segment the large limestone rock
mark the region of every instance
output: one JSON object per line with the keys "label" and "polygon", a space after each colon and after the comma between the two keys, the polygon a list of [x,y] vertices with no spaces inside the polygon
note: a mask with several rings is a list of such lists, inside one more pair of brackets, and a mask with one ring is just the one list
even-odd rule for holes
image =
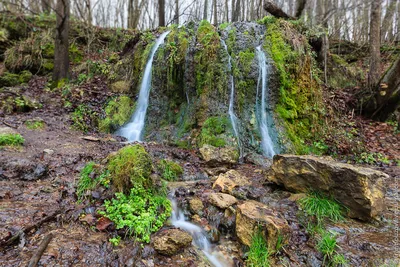
{"label": "large limestone rock", "polygon": [[234,170],[231,170],[227,172],[219,175],[217,179],[214,183],[213,185],[213,189],[219,189],[224,193],[233,194],[235,189],[236,189],[240,187],[247,186],[251,185],[251,183],[246,177],[241,175],[241,174]]}
{"label": "large limestone rock", "polygon": [[[278,242],[283,242],[282,245],[288,242],[290,234],[290,229],[286,220],[278,217],[278,214],[274,213],[267,205],[251,200],[245,202],[237,207],[236,220],[236,234],[240,242],[245,245],[249,246],[251,245],[252,237],[260,230],[266,240],[269,247],[275,248]],[[277,240],[281,239],[281,241]]]}
{"label": "large limestone rock", "polygon": [[192,241],[191,235],[186,232],[179,229],[169,229],[162,232],[154,237],[153,245],[154,243],[154,249],[159,253],[164,255],[171,256],[176,254],[182,249],[190,245]]}
{"label": "large limestone rock", "polygon": [[203,215],[203,211],[204,207],[203,203],[200,198],[193,198],[189,200],[189,206],[192,213],[202,216]]}
{"label": "large limestone rock", "polygon": [[319,191],[332,196],[343,204],[349,208],[349,217],[365,220],[378,216],[385,209],[384,196],[383,179],[389,177],[385,173],[367,168],[354,166],[349,164],[339,163],[328,159],[311,156],[281,155],[274,156],[271,172],[268,175],[269,180],[281,185],[284,185],[286,189],[296,192],[306,192],[311,189]]}
{"label": "large limestone rock", "polygon": [[202,157],[209,165],[214,165],[225,164],[230,165],[235,164],[238,162],[239,156],[238,152],[236,148],[228,147],[218,148],[207,144],[202,146],[199,150]]}
{"label": "large limestone rock", "polygon": [[210,203],[215,206],[222,209],[225,209],[237,203],[237,199],[235,197],[228,194],[220,193],[211,193],[208,197]]}

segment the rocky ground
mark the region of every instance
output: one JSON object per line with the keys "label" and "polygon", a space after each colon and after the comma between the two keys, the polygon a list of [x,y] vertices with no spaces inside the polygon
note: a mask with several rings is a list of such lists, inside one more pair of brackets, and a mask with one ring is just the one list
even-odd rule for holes
{"label": "rocky ground", "polygon": [[[0,266],[26,266],[45,235],[50,233],[54,236],[39,262],[43,266],[210,266],[205,257],[195,246],[189,246],[172,256],[163,256],[155,251],[154,242],[142,247],[127,239],[114,248],[108,241],[110,234],[101,227],[95,210],[102,196],[93,192],[94,203],[77,203],[75,190],[80,171],[87,161],[101,162],[109,154],[125,145],[111,135],[86,135],[72,129],[67,110],[63,107],[60,94],[45,89],[45,82],[36,77],[31,83],[31,90],[22,90],[25,95],[41,103],[43,107],[27,112],[1,116],[0,132],[18,132],[26,139],[22,147],[4,147],[0,151]],[[259,210],[268,210],[268,219],[278,226],[281,221],[282,227],[288,234],[288,241],[281,251],[271,258],[277,266],[322,266],[324,257],[315,249],[315,240],[307,233],[297,202],[298,195],[289,192],[265,179],[271,163],[264,159],[263,165],[255,165],[248,160],[241,164],[225,164],[226,160],[219,161],[224,155],[216,155],[216,161],[208,163],[201,158],[199,152],[150,143],[144,145],[154,160],[168,158],[178,162],[185,170],[180,180],[169,184],[171,194],[193,222],[204,228],[215,247],[224,257],[228,265],[243,266],[246,255],[242,244],[247,242],[243,236],[238,238],[236,232],[247,230],[244,218],[258,217]],[[377,221],[367,223],[347,218],[344,222],[328,224],[327,229],[337,232],[340,251],[348,260],[349,266],[397,266],[395,261],[399,256],[398,232],[399,186],[400,172],[398,167],[374,167],[390,175],[384,179],[387,208]],[[40,120],[46,123],[43,129],[29,130],[24,122],[32,119]],[[5,241],[20,230],[32,227],[12,245],[4,245]],[[160,232],[154,235],[154,240],[173,227],[167,224]],[[241,213],[243,223],[238,222],[236,213]]]}

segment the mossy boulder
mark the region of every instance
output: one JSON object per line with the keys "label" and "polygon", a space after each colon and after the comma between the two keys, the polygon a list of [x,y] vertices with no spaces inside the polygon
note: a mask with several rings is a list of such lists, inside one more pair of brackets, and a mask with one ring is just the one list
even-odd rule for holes
{"label": "mossy boulder", "polygon": [[135,185],[142,186],[147,189],[152,188],[153,184],[152,180],[150,176],[152,172],[152,161],[150,155],[146,151],[144,147],[140,145],[134,145],[130,146],[127,146],[119,150],[116,154],[111,156],[108,163],[107,168],[110,173],[112,183],[118,191],[125,192],[129,192],[131,187]]}
{"label": "mossy boulder", "polygon": [[116,131],[116,130],[127,122],[128,122],[134,111],[135,105],[133,101],[130,97],[126,96],[120,96],[108,102],[107,106],[105,108],[105,117],[99,121],[99,130],[102,132],[111,133]]}
{"label": "mossy boulder", "polygon": [[128,93],[130,88],[130,86],[129,82],[125,81],[118,81],[116,82],[111,84],[111,88],[112,92],[117,93]]}

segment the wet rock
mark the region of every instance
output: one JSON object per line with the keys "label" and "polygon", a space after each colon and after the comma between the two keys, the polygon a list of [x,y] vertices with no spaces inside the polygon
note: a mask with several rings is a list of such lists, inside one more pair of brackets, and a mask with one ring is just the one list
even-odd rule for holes
{"label": "wet rock", "polygon": [[236,214],[236,234],[240,242],[245,245],[250,246],[254,234],[260,229],[266,240],[269,247],[275,248],[279,239],[282,238],[283,244],[287,243],[290,233],[290,229],[286,220],[278,217],[278,214],[274,213],[269,207],[259,202],[249,200],[238,206]]}
{"label": "wet rock", "polygon": [[155,250],[159,253],[163,255],[171,256],[176,254],[182,249],[190,245],[192,241],[192,237],[186,232],[179,229],[169,229],[164,231],[163,231],[154,237],[153,243]]}
{"label": "wet rock", "polygon": [[9,159],[4,162],[0,162],[0,165],[2,165],[1,170],[2,176],[9,179],[19,179],[26,180],[30,181],[39,179],[44,177],[47,173],[47,166],[41,163],[37,163],[33,161],[26,159],[16,158],[11,160]]}
{"label": "wet rock", "polygon": [[209,202],[213,205],[222,209],[225,209],[237,203],[237,199],[235,197],[228,194],[220,193],[213,193],[208,196],[208,198]]}
{"label": "wet rock", "polygon": [[349,208],[349,216],[363,220],[368,220],[381,214],[385,208],[384,197],[383,179],[388,178],[388,175],[382,172],[370,169],[337,162],[323,158],[311,156],[279,155],[275,155],[272,170],[268,175],[268,179],[280,185],[284,185],[286,189],[296,192],[307,192],[310,188],[331,195],[339,201]]}
{"label": "wet rock", "polygon": [[204,207],[203,202],[198,198],[193,198],[189,200],[189,206],[192,213],[202,216]]}
{"label": "wet rock", "polygon": [[235,170],[231,170],[226,173],[222,174],[219,175],[216,181],[215,181],[213,185],[213,189],[219,189],[224,193],[232,194],[234,190],[234,189],[238,189],[238,188],[243,186],[247,186],[251,184],[249,180],[236,171]]}
{"label": "wet rock", "polygon": [[211,176],[216,176],[222,173],[224,173],[228,171],[228,169],[227,168],[222,166],[223,167],[218,167],[205,169],[206,173]]}
{"label": "wet rock", "polygon": [[219,148],[209,145],[205,145],[199,149],[200,153],[202,157],[209,165],[213,166],[221,164],[224,165],[224,164],[229,165],[235,164],[238,162],[239,156],[238,152],[237,152],[236,148],[229,147]]}
{"label": "wet rock", "polygon": [[210,227],[210,229],[208,229],[207,233],[208,239],[209,237],[210,242],[214,243],[218,243],[220,239],[220,233],[217,228],[213,227]]}
{"label": "wet rock", "polygon": [[145,259],[151,257],[153,254],[154,256],[155,251],[154,248],[148,245],[144,247],[142,251],[142,257]]}

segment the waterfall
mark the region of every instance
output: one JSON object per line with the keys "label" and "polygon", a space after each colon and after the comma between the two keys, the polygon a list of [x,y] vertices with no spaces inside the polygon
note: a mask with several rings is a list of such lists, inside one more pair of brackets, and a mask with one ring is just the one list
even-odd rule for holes
{"label": "waterfall", "polygon": [[228,55],[228,62],[229,80],[231,88],[230,92],[229,111],[228,111],[233,129],[236,137],[239,150],[240,158],[242,158],[242,152],[241,143],[239,138],[239,134],[237,126],[237,118],[234,112],[234,104],[235,88],[234,79],[232,71],[232,59],[228,51],[228,49],[226,43],[221,38],[221,42],[225,50]]}
{"label": "waterfall", "polygon": [[153,58],[160,45],[163,44],[166,37],[170,31],[167,31],[160,35],[160,37],[156,41],[151,51],[150,56],[146,65],[140,88],[139,96],[136,109],[129,123],[124,126],[117,131],[117,134],[126,138],[131,142],[137,141],[141,141],[141,137],[142,133],[145,123],[146,114],[149,102],[150,91],[151,87],[152,73]]}
{"label": "waterfall", "polygon": [[262,149],[265,156],[271,158],[276,154],[274,148],[272,140],[270,136],[267,118],[267,113],[266,104],[267,98],[268,80],[270,67],[266,59],[265,53],[261,50],[261,46],[256,47],[259,64],[259,74],[257,88],[257,102],[258,104],[258,97],[261,84],[261,107],[260,109],[257,103],[258,110],[259,127],[260,129],[262,141]]}
{"label": "waterfall", "polygon": [[172,207],[173,208],[171,218],[171,223],[176,227],[182,229],[187,232],[190,233],[193,239],[193,245],[197,246],[204,254],[212,265],[212,266],[217,267],[226,267],[231,265],[223,260],[224,257],[217,251],[213,250],[212,246],[207,237],[203,229],[196,225],[187,221],[182,211],[178,207],[177,203],[175,199],[171,199]]}

